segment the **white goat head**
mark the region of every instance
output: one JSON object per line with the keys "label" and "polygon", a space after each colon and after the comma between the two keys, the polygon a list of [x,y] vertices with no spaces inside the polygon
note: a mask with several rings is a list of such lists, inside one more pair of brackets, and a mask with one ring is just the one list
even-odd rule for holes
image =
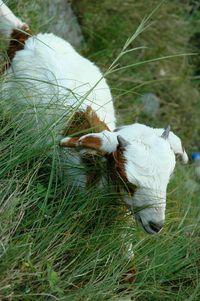
{"label": "white goat head", "polygon": [[170,177],[175,167],[176,159],[176,155],[181,156],[184,163],[187,163],[188,157],[182,146],[181,141],[176,135],[167,128],[166,130],[160,129],[156,129],[140,124],[134,124],[132,125],[124,126],[118,129],[113,132],[105,131],[98,133],[84,135],[80,137],[66,138],[62,139],[60,145],[63,147],[75,147],[85,156],[92,151],[100,153],[108,158],[114,178],[118,179],[117,183],[121,182],[120,189],[118,189],[124,200],[130,207],[134,214],[136,219],[146,232],[150,234],[154,234],[160,231],[163,226],[165,217],[166,197],[166,192]]}

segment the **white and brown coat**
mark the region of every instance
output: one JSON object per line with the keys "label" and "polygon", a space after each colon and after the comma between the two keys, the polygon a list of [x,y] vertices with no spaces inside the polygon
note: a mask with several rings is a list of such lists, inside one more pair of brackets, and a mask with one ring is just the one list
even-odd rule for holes
{"label": "white and brown coat", "polygon": [[[140,124],[134,124],[122,127],[116,130],[116,121],[113,101],[109,87],[102,73],[96,65],[76,52],[74,48],[67,42],[53,34],[41,34],[32,35],[27,25],[18,19],[1,1],[0,11],[2,34],[11,35],[11,40],[8,52],[9,61],[5,75],[22,81],[24,89],[20,99],[26,103],[32,101],[35,107],[42,104],[48,106],[52,99],[57,101],[64,111],[72,111],[66,123],[61,124],[63,138],[60,142],[60,146],[66,149],[75,149],[78,157],[88,163],[87,156],[94,154],[102,157],[109,162],[107,172],[116,184],[119,180],[121,184],[119,193],[132,209],[137,220],[148,233],[153,234],[159,232],[163,225],[165,217],[166,191],[170,176],[175,168],[176,154],[180,155],[185,163],[188,159],[187,155],[182,146],[181,141],[172,131],[161,129],[156,129]],[[1,90],[6,92],[14,97],[17,87],[14,81],[7,80]],[[92,185],[91,176],[87,183]],[[57,116],[62,121],[62,114]],[[28,91],[28,96],[24,91]]]}

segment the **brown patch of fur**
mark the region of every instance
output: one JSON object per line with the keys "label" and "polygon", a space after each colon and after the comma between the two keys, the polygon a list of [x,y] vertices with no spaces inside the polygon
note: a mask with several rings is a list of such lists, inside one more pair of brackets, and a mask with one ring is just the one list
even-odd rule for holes
{"label": "brown patch of fur", "polygon": [[66,136],[75,134],[76,133],[81,132],[82,134],[79,134],[79,138],[83,134],[92,133],[97,133],[106,130],[111,131],[108,127],[105,122],[101,121],[97,115],[92,109],[89,105],[86,110],[87,111],[80,111],[76,112],[71,120],[63,131],[62,134]]}
{"label": "brown patch of fur", "polygon": [[115,166],[118,172],[122,179],[126,182],[128,181],[126,176],[125,167],[125,163],[126,161],[123,153],[123,149],[120,147],[119,146],[115,152],[113,152],[113,157],[115,162]]}
{"label": "brown patch of fur", "polygon": [[101,143],[101,139],[98,138],[93,136],[89,136],[91,137],[87,137],[83,139],[82,139],[79,141],[80,138],[78,137],[73,137],[66,141],[67,142],[62,142],[61,140],[60,146],[63,147],[74,147],[81,146],[81,147],[93,149],[98,151],[99,149],[100,151]]}
{"label": "brown patch of fur", "polygon": [[31,35],[31,34],[30,30],[25,31],[27,32],[22,32],[16,29],[12,31],[11,39],[7,52],[8,58],[9,60],[5,67],[6,70],[9,66],[10,66],[13,59],[17,51],[22,50],[24,47],[26,41]]}
{"label": "brown patch of fur", "polygon": [[94,112],[90,106],[88,106],[86,111],[87,117],[88,120],[91,126],[93,132],[95,133],[100,132],[104,130],[106,130],[110,131],[109,127],[107,126],[105,122],[101,121],[97,115],[96,112]]}
{"label": "brown patch of fur", "polygon": [[64,142],[60,142],[60,146],[63,147],[76,147],[77,143],[79,139],[79,137],[73,137],[68,140],[69,141]]}
{"label": "brown patch of fur", "polygon": [[83,139],[81,139],[80,144],[81,147],[93,149],[99,151],[101,147],[102,143],[101,144],[101,139],[97,137],[93,136],[88,136],[90,137],[87,137]]}
{"label": "brown patch of fur", "polygon": [[[125,164],[126,160],[123,153],[124,151],[124,149],[119,146],[118,146],[117,150],[110,155],[111,156],[109,160],[108,158],[108,165],[109,163],[108,170],[109,170],[111,174],[110,177],[113,183],[117,183],[119,184],[117,190],[120,192],[122,186],[126,189],[131,196],[133,196],[137,187],[128,181],[125,170]],[[121,183],[119,183],[119,180],[121,180]]]}

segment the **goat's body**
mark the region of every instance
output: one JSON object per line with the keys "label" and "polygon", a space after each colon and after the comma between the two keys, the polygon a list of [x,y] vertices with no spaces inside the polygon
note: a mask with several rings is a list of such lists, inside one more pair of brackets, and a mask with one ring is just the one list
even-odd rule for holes
{"label": "goat's body", "polygon": [[99,69],[90,61],[79,55],[69,43],[58,37],[53,34],[38,34],[37,36],[29,37],[25,43],[24,49],[17,51],[12,62],[11,66],[7,71],[8,75],[15,78],[15,82],[9,81],[3,88],[8,91],[10,96],[10,91],[16,91],[16,80],[23,80],[24,91],[31,92],[31,98],[24,92],[25,99],[21,99],[22,102],[27,102],[29,98],[37,104],[44,103],[49,103],[55,100],[64,106],[73,108],[77,111],[83,111],[90,106],[97,115],[100,120],[106,123],[112,131],[115,127],[115,117],[111,93],[109,88]]}
{"label": "goat's body", "polygon": [[[181,156],[184,162],[188,161],[187,155],[182,146],[181,139],[168,129],[154,129],[144,125],[133,124],[115,130],[115,115],[110,90],[100,70],[91,62],[78,54],[69,43],[57,37],[53,34],[39,34],[35,36],[30,36],[28,26],[15,16],[0,0],[0,18],[4,35],[8,35],[12,32],[18,32],[16,39],[14,35],[7,53],[11,61],[10,66],[5,73],[5,79],[2,89],[2,99],[19,106],[23,104],[27,105],[28,111],[26,110],[24,115],[26,119],[25,123],[29,124],[30,112],[33,117],[33,128],[35,133],[35,120],[42,135],[44,127],[50,129],[47,136],[48,142],[53,132],[57,135],[62,130],[62,139],[59,145],[65,149],[61,155],[62,166],[67,165],[68,175],[74,172],[72,166],[79,167],[81,160],[86,166],[95,168],[95,176],[90,168],[80,175],[72,174],[72,183],[86,187],[96,182],[101,183],[105,178],[105,182],[110,178],[114,186],[126,203],[130,205],[138,221],[148,234],[154,234],[160,231],[163,226],[165,216],[166,196],[167,185],[176,163],[175,155]],[[106,162],[106,173],[100,172],[94,162],[91,153],[96,155]],[[48,122],[42,129],[44,113]],[[57,130],[52,132],[53,127]]]}

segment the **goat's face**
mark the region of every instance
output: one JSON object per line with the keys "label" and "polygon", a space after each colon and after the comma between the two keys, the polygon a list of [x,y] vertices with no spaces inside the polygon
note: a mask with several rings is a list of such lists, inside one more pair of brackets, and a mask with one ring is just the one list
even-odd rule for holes
{"label": "goat's face", "polygon": [[81,137],[69,138],[64,138],[61,142],[61,146],[70,147],[76,147],[86,154],[91,151],[91,149],[106,155],[108,154],[112,157],[113,165],[112,170],[115,174],[115,178],[120,185],[120,194],[128,205],[134,214],[136,219],[146,232],[150,234],[154,234],[160,231],[163,226],[165,217],[166,197],[166,192],[170,177],[175,167],[176,159],[176,155],[180,155],[186,164],[188,158],[186,153],[182,147],[181,140],[168,129],[164,131],[163,129],[155,129],[139,124],[133,124],[133,125],[122,127],[111,133],[107,131],[95,134],[89,134]]}
{"label": "goat's face", "polygon": [[[134,214],[136,219],[139,223],[150,235],[160,231],[163,226],[165,217],[166,197],[166,192],[170,177],[175,167],[175,155],[168,141],[157,135],[148,131],[143,135],[135,137],[135,135],[131,136],[131,131],[129,136],[126,135],[127,127],[118,132],[120,139],[118,139],[121,145],[117,150],[118,154],[118,158],[123,160],[123,164],[119,164],[118,171],[119,169],[119,174],[124,182],[124,193],[123,193],[125,202],[129,205],[131,210]],[[121,137],[125,137],[127,142],[123,141]]]}

